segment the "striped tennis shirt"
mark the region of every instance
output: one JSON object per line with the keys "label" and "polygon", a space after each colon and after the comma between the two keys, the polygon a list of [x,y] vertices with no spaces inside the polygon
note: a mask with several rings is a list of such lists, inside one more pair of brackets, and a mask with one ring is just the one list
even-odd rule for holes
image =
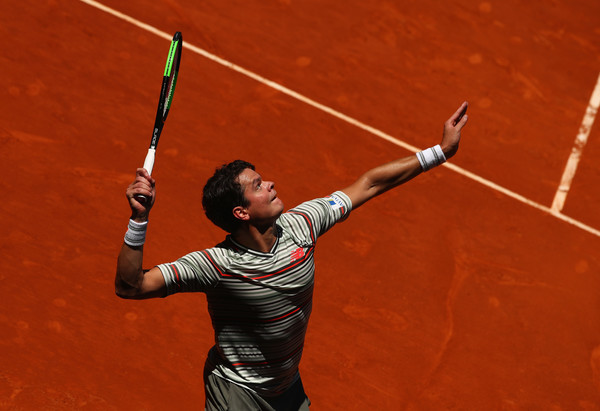
{"label": "striped tennis shirt", "polygon": [[270,252],[265,253],[249,249],[237,243],[229,236],[221,243],[212,248],[193,252],[171,263],[159,265],[167,286],[167,295],[182,292],[203,292],[207,295],[208,309],[215,333],[215,345],[209,352],[208,361],[214,374],[266,396],[281,394],[296,381],[308,323],[311,312],[314,281],[314,250],[317,238],[339,221],[347,217],[352,205],[350,199],[340,190],[327,197],[308,201],[282,214],[276,222],[276,241]]}

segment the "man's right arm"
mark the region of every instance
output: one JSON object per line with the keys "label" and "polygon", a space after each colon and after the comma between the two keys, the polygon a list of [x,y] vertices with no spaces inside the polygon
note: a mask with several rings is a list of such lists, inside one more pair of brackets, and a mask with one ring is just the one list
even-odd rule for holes
{"label": "man's right arm", "polygon": [[[160,269],[156,267],[149,270],[143,270],[143,238],[138,238],[139,234],[134,231],[135,235],[131,237],[134,241],[128,241],[133,244],[124,243],[118,257],[115,281],[115,292],[119,297],[129,299],[142,299],[166,296],[166,285]],[[126,193],[132,212],[130,225],[143,225],[147,223],[150,210],[154,204],[155,192],[155,182],[145,169],[137,169],[136,174],[136,179],[127,189]],[[143,194],[150,199],[144,204],[140,203],[134,196],[138,194]],[[127,231],[129,235],[133,231]],[[143,237],[145,237],[145,227]]]}
{"label": "man's right arm", "polygon": [[163,276],[158,266],[146,271],[142,269],[142,265],[143,247],[132,247],[126,244],[123,244],[118,258],[115,282],[115,292],[119,297],[127,299],[146,299],[166,296],[167,289]]}

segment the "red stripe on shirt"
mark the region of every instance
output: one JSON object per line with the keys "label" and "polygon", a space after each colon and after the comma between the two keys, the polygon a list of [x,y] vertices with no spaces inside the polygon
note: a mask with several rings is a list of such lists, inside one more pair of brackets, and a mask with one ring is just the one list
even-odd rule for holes
{"label": "red stripe on shirt", "polygon": [[311,300],[312,299],[308,299],[305,303],[293,310],[279,317],[267,320],[264,320],[264,322],[272,322],[280,320],[285,318],[297,312],[305,307]]}
{"label": "red stripe on shirt", "polygon": [[206,250],[202,250],[201,252],[205,255],[214,268],[218,271],[221,276],[230,276],[227,274],[223,273],[216,263],[213,260]]}
{"label": "red stripe on shirt", "polygon": [[231,273],[224,273],[216,264],[211,258],[205,250],[201,252],[206,255],[209,260],[222,277],[226,277],[243,278],[257,280],[268,278],[275,275],[280,274],[296,266],[301,264],[307,260],[310,256],[314,250],[314,246],[309,248],[302,259],[296,261],[292,264],[285,267],[278,271],[261,276],[257,277],[252,277],[244,275]]}
{"label": "red stripe on shirt", "polygon": [[175,278],[176,282],[178,288],[181,288],[181,280],[177,269],[175,265],[173,264],[171,264],[171,268],[172,268],[175,274]]}
{"label": "red stripe on shirt", "polygon": [[276,272],[272,273],[262,276],[258,277],[254,277],[254,279],[262,279],[270,277],[274,275],[282,273],[302,263],[307,260],[307,259],[311,254],[314,248],[315,247],[310,247],[308,251],[309,252],[306,252],[302,259],[298,260],[293,264],[287,266]]}
{"label": "red stripe on shirt", "polygon": [[297,214],[303,217],[307,222],[309,226],[310,230],[311,239],[314,245],[315,239],[314,232],[312,224],[310,220],[306,214],[302,212],[296,211],[290,211],[287,213],[292,214]]}

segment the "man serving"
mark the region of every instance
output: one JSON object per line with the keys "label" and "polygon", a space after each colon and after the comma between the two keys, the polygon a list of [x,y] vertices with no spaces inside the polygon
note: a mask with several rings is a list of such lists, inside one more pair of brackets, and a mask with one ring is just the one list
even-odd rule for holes
{"label": "man serving", "polygon": [[[324,197],[305,202],[286,212],[272,181],[264,180],[252,164],[241,160],[234,161],[219,168],[207,182],[203,192],[203,206],[208,219],[228,233],[224,241],[211,248],[193,252],[173,262],[159,265],[148,270],[143,269],[143,248],[149,216],[156,194],[155,181],[144,168],[137,169],[135,181],[127,188],[126,193],[132,213],[118,260],[115,284],[116,294],[121,298],[140,299],[166,296],[180,292],[203,292],[207,295],[208,308],[215,334],[215,345],[209,352],[204,371],[206,410],[307,410],[310,403],[304,391],[298,369],[311,310],[314,280],[314,251],[317,239],[336,223],[347,218],[350,212],[382,193],[404,183],[444,162],[457,152],[463,127],[467,121],[465,101],[445,123],[441,144],[423,151],[368,170],[349,186]],[[150,200],[142,203],[135,198],[142,194]]]}

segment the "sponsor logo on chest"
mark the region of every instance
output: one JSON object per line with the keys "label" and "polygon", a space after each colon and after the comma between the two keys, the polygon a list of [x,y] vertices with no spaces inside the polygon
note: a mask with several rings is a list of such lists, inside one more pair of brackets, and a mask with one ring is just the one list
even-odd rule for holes
{"label": "sponsor logo on chest", "polygon": [[297,248],[297,249],[291,252],[290,257],[291,262],[293,262],[299,260],[303,258],[305,254],[305,252],[303,248]]}

